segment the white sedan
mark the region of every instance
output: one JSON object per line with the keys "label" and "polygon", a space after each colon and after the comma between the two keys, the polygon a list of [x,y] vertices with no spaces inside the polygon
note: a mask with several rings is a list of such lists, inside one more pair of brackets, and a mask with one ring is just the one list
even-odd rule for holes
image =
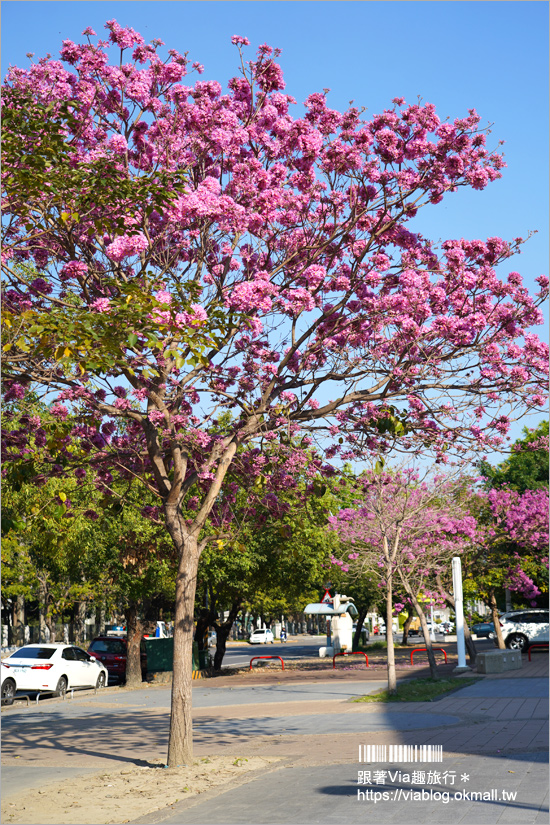
{"label": "white sedan", "polygon": [[9,669],[17,683],[17,691],[36,691],[53,692],[58,696],[65,694],[68,689],[94,687],[101,688],[106,686],[108,679],[108,672],[102,663],[78,647],[64,644],[46,643],[42,644],[29,644],[13,652],[2,664]]}
{"label": "white sedan", "polygon": [[14,675],[9,667],[5,666],[2,660],[1,667],[1,698],[2,704],[10,705],[13,704],[17,688],[17,684]]}
{"label": "white sedan", "polygon": [[249,644],[266,644],[269,642],[274,643],[274,637],[272,631],[269,629],[264,628],[262,629],[258,629],[252,632],[249,638]]}

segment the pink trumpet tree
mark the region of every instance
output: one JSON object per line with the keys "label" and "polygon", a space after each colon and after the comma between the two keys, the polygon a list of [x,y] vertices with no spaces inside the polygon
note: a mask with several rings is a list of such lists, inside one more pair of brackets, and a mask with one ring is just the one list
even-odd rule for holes
{"label": "pink trumpet tree", "polygon": [[331,561],[353,576],[377,575],[386,597],[386,610],[388,689],[391,694],[396,691],[395,661],[393,635],[390,630],[394,611],[393,600],[396,589],[405,593],[420,619],[427,649],[432,679],[438,676],[425,615],[421,603],[421,595],[430,596],[435,586],[435,576],[450,565],[452,556],[459,554],[469,547],[476,534],[477,522],[468,513],[459,481],[440,477],[421,480],[415,471],[400,470],[393,473],[370,471],[362,476],[358,483],[360,500],[356,509],[348,508],[329,518],[330,527],[337,532],[343,547],[339,558],[333,557]]}
{"label": "pink trumpet tree", "polygon": [[[385,451],[396,442],[406,449],[433,448],[440,460],[473,444],[494,447],[502,443],[515,410],[540,406],[547,349],[532,332],[549,281],[541,276],[539,296],[531,298],[518,272],[500,280],[495,269],[517,251],[523,241],[450,239],[436,246],[407,225],[420,210],[467,186],[479,191],[502,174],[503,156],[486,147],[486,132],[476,111],[443,123],[432,105],[393,100],[391,107],[368,120],[356,106],[340,112],[330,108],[326,93],[310,94],[303,114],[293,114],[294,100],[286,91],[277,51],[262,44],[253,60],[245,61],[246,38],[233,37],[242,62],[225,92],[216,80],[186,81],[189,72],[203,69],[172,48],[163,60],[160,40],[147,44],[139,34],[110,20],[106,42],[87,29],[85,43],[63,42],[59,60],[46,56],[27,68],[11,67],[3,87],[3,270],[4,377],[7,400],[23,398],[28,387],[57,399],[51,410],[60,421],[79,421],[49,443],[55,472],[105,450],[112,465],[140,478],[155,495],[180,560],[176,588],[174,666],[169,765],[191,759],[191,655],[194,592],[201,537],[239,447],[252,440],[309,444],[318,432],[334,439],[327,456],[349,457],[367,449]],[[8,460],[25,460],[33,433],[20,430],[7,449]],[[184,516],[185,501],[201,491],[193,517]],[[108,484],[109,468],[103,467],[98,482]]]}
{"label": "pink trumpet tree", "polygon": [[505,644],[500,627],[498,606],[495,592],[498,587],[506,587],[510,590],[518,593],[536,605],[536,599],[542,593],[533,579],[533,570],[541,571],[548,568],[549,520],[549,496],[548,489],[527,490],[522,493],[505,488],[493,489],[482,495],[488,512],[486,517],[481,516],[478,530],[477,551],[473,559],[475,576],[479,571],[479,580],[487,594],[499,647],[504,650]]}

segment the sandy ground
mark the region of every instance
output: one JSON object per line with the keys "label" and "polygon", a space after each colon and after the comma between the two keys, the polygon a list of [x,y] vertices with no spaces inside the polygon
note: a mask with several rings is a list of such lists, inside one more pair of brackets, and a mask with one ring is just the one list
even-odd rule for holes
{"label": "sandy ground", "polygon": [[161,765],[102,772],[48,785],[38,791],[26,794],[21,802],[5,801],[1,804],[2,823],[17,825],[85,825],[89,823],[103,823],[110,825],[125,823],[185,799],[190,799],[229,782],[234,785],[273,767],[278,758],[213,756],[196,759],[192,766],[170,769]]}

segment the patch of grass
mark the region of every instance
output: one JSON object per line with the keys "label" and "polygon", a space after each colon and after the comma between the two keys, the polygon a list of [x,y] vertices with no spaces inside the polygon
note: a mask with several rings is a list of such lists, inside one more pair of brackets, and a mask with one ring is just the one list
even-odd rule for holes
{"label": "patch of grass", "polygon": [[423,679],[411,679],[397,684],[397,694],[389,694],[387,688],[379,690],[372,694],[357,698],[351,701],[358,702],[409,702],[430,701],[448,692],[463,688],[480,681],[480,678],[469,678],[433,679],[429,678]]}

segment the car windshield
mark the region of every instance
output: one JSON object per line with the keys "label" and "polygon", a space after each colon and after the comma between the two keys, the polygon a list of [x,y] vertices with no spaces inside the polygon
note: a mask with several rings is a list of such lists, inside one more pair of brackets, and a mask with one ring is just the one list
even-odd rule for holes
{"label": "car windshield", "polygon": [[90,646],[89,650],[96,652],[103,653],[118,654],[118,655],[126,653],[125,643],[118,639],[106,639],[102,640],[100,639],[92,642]]}
{"label": "car windshield", "polygon": [[18,658],[41,659],[50,659],[57,648],[49,647],[24,647],[11,654],[10,658]]}

